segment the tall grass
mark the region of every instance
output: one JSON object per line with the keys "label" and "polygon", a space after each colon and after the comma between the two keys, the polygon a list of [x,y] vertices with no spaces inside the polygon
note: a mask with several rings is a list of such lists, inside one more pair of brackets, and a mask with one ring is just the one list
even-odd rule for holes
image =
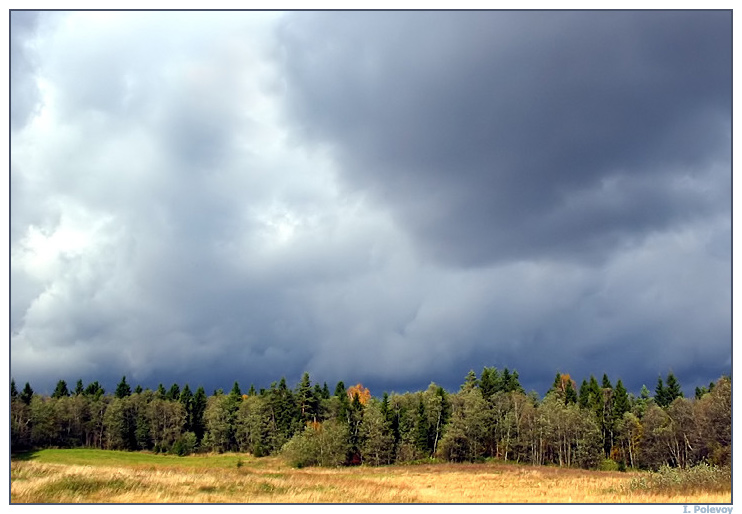
{"label": "tall grass", "polygon": [[[694,488],[665,488],[660,490],[653,486],[656,480],[673,481],[668,478],[675,470],[664,470],[657,475],[633,472],[593,471],[490,462],[480,463],[426,463],[378,467],[294,468],[285,459],[274,457],[255,458],[246,454],[198,455],[185,457],[96,450],[45,450],[11,461],[11,503],[570,503],[726,503],[731,501],[730,480],[725,490],[718,490],[719,470],[696,470],[684,472],[694,476]],[[718,480],[700,480],[704,472]]]}
{"label": "tall grass", "polygon": [[658,471],[635,478],[629,483],[629,488],[635,491],[665,493],[692,493],[701,491],[722,492],[731,492],[732,481],[730,467],[716,467],[705,463],[701,463],[695,466],[685,469],[663,466]]}

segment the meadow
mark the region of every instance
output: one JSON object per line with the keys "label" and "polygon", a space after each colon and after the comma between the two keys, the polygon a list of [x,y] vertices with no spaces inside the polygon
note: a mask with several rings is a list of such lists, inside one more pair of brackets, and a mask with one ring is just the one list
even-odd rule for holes
{"label": "meadow", "polygon": [[143,453],[82,449],[48,449],[14,456],[11,460],[11,503],[573,503],[731,503],[731,480],[720,483],[695,482],[643,472],[594,471],[498,462],[468,463],[428,463],[379,467],[293,468],[279,457],[256,458],[245,454],[216,454],[181,457]]}

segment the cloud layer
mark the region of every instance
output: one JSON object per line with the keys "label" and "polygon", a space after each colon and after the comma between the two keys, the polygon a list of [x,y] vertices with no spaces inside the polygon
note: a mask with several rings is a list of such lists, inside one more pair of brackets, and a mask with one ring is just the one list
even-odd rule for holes
{"label": "cloud layer", "polygon": [[122,374],[146,386],[175,382],[228,388],[234,380],[263,387],[282,376],[295,381],[305,369],[318,381],[364,381],[375,392],[423,388],[432,380],[454,389],[469,369],[492,365],[518,369],[526,387],[543,392],[557,369],[579,377],[605,372],[637,390],[671,368],[687,386],[706,383],[731,370],[731,13],[689,12],[396,12],[192,13],[188,12],[12,13],[11,27],[11,375],[50,390],[58,379],[103,380],[111,389]]}

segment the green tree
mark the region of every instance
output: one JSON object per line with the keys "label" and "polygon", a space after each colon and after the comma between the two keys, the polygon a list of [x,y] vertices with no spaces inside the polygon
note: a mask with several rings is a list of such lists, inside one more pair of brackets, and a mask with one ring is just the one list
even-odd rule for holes
{"label": "green tree", "polygon": [[200,444],[203,438],[206,428],[205,426],[204,415],[207,405],[207,396],[203,387],[199,385],[193,399],[193,403],[191,425],[191,429],[197,437],[197,442]]}
{"label": "green tree", "polygon": [[32,399],[34,395],[34,392],[29,383],[30,382],[26,382],[24,388],[21,393],[19,397],[21,401],[27,405],[30,405]]}
{"label": "green tree", "polygon": [[180,395],[180,388],[178,384],[177,383],[173,383],[169,390],[167,391],[165,395],[165,399],[169,401],[176,401],[179,399]]}
{"label": "green tree", "polygon": [[82,379],[79,379],[76,384],[75,390],[74,393],[76,395],[80,395],[84,394],[84,390],[83,383]]}
{"label": "green tree", "polygon": [[10,396],[11,400],[18,398],[19,394],[17,390],[16,385],[14,379],[11,379],[10,388]]}
{"label": "green tree", "polygon": [[123,375],[121,382],[117,386],[115,393],[115,398],[121,399],[127,397],[131,395],[131,389],[129,385],[126,381],[126,377]]}
{"label": "green tree", "polygon": [[670,372],[667,377],[666,382],[666,386],[665,390],[667,405],[671,404],[676,398],[682,398],[683,395],[680,384],[674,374]]}
{"label": "green tree", "polygon": [[95,381],[87,385],[84,394],[88,397],[97,400],[101,398],[105,393],[104,388],[97,382],[99,381]]}
{"label": "green tree", "polygon": [[66,382],[63,380],[59,380],[56,386],[55,390],[52,395],[52,398],[58,399],[64,397],[69,396],[69,391],[68,391]]}
{"label": "green tree", "polygon": [[391,427],[382,408],[382,404],[373,398],[366,406],[364,411],[360,430],[362,443],[361,448],[361,456],[364,463],[370,464],[376,466],[389,464],[393,463],[395,454],[394,447],[394,435],[392,434]]}
{"label": "green tree", "polygon": [[670,402],[668,399],[668,395],[661,376],[659,376],[655,390],[655,394],[654,399],[656,404],[661,407],[666,407]]}

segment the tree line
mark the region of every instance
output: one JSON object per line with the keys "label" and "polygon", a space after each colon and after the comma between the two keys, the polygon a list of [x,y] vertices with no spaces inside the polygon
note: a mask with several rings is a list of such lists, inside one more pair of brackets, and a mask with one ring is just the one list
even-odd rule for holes
{"label": "tree line", "polygon": [[252,387],[244,395],[236,381],[230,393],[218,390],[208,397],[202,386],[193,392],[188,385],[133,390],[124,376],[113,393],[107,393],[97,381],[85,386],[80,379],[72,391],[62,379],[51,396],[35,394],[28,382],[20,392],[11,380],[11,451],[50,447],[84,447],[121,450],[165,452],[184,455],[196,452],[247,452],[259,457],[282,453],[296,466],[320,465],[331,466],[360,464],[383,465],[435,458],[447,461],[473,461],[490,458],[541,465],[612,469],[639,468],[656,469],[663,465],[686,467],[702,462],[723,466],[731,464],[731,378],[725,376],[695,391],[695,398],[685,398],[677,378],[671,373],[658,379],[653,396],[645,386],[637,397],[627,391],[620,379],[614,386],[604,373],[601,383],[592,375],[578,386],[568,374],[557,373],[552,386],[543,398],[521,387],[517,371],[485,367],[479,377],[471,370],[458,391],[452,393],[433,383],[424,391],[386,394],[376,399],[361,383],[347,388],[341,380],[332,393],[326,383],[313,385],[307,372],[293,389],[284,378],[259,391]]}

